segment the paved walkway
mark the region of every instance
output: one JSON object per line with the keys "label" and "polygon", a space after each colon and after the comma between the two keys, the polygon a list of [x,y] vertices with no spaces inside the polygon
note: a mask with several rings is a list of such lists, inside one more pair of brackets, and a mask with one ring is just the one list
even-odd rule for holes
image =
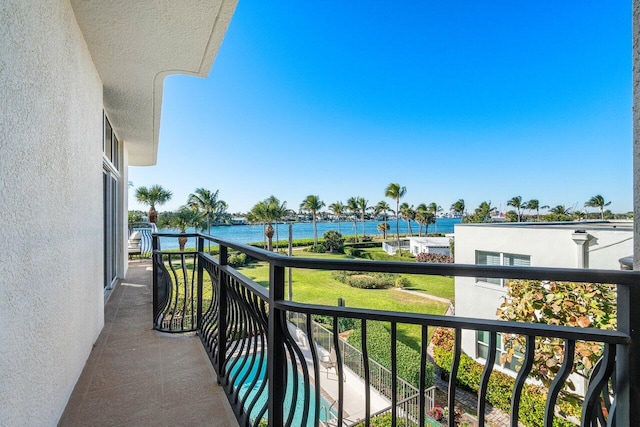
{"label": "paved walkway", "polygon": [[409,294],[420,297],[433,300],[444,303],[450,305],[451,305],[451,301],[448,299],[436,296],[429,294],[423,292],[406,289],[393,288],[400,292],[408,293]]}
{"label": "paved walkway", "polygon": [[151,329],[152,309],[151,276],[151,264],[147,261],[135,261],[130,264],[127,278],[115,288],[105,308],[105,325],[94,347],[58,426],[238,426],[222,388],[217,385],[215,373],[201,344],[199,338],[193,335],[181,336],[160,333]]}

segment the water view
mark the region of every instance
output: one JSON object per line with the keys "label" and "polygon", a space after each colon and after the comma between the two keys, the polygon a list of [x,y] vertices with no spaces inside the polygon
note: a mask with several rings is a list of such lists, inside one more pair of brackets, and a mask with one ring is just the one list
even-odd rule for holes
{"label": "water view", "polygon": [[[236,225],[234,226],[211,226],[211,235],[222,238],[242,243],[261,242],[264,238],[262,225]],[[429,226],[429,233],[453,233],[455,224],[460,224],[461,218],[437,218],[436,223]],[[313,238],[313,224],[309,222],[292,223],[293,239]],[[338,230],[338,222],[317,222],[318,237],[322,237],[325,232],[331,230]],[[278,237],[282,242],[288,240],[288,224],[283,224],[274,225],[277,234],[274,234],[274,243]],[[372,236],[381,236],[381,232],[377,228],[379,221],[365,221],[365,234]],[[339,223],[342,235],[352,235],[356,234],[353,222],[343,222]],[[162,238],[161,243],[162,249],[178,249],[177,238]],[[399,220],[399,232],[406,235],[409,231],[407,221]],[[389,220],[390,228],[388,235],[395,234],[395,220]],[[412,222],[412,231],[414,235],[418,235],[419,226],[417,222]],[[357,234],[362,236],[362,223],[358,222],[357,227]],[[194,239],[189,239],[185,247],[195,247]],[[175,232],[175,230],[162,229],[163,232]],[[190,228],[188,232],[194,232]]]}

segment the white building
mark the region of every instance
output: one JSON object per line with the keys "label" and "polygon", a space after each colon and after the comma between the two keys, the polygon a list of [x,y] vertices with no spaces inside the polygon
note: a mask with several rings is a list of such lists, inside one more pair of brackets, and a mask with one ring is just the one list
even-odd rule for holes
{"label": "white building", "polygon": [[[633,254],[633,222],[568,222],[566,223],[534,223],[460,224],[455,226],[455,263],[464,264],[502,265],[571,268],[620,269],[619,259]],[[457,316],[496,319],[496,310],[501,304],[506,293],[505,279],[462,277],[455,277],[455,311]],[[462,331],[462,350],[472,357],[482,359],[487,350],[488,334],[471,331]]]}
{"label": "white building", "polygon": [[450,243],[453,236],[448,236],[446,237],[409,237],[409,243],[410,251],[413,255],[417,255],[422,252],[440,254],[450,256]]}
{"label": "white building", "polygon": [[156,163],[164,76],[180,73],[206,77],[236,6],[236,0],[151,1],[53,0],[43,1],[3,0],[0,7],[0,130],[0,222],[2,226],[0,252],[0,425],[56,426],[104,323],[104,303],[114,283],[126,274],[127,202],[127,166],[132,165],[152,165]]}

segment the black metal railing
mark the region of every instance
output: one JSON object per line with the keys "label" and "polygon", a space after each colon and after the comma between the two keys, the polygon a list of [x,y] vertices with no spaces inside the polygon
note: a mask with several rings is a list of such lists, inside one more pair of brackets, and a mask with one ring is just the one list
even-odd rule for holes
{"label": "black metal railing", "polygon": [[[152,252],[152,234],[158,231],[155,224],[147,222],[130,222],[128,225],[128,237],[129,235],[128,250],[130,255],[134,255],[143,258],[151,258]],[[138,231],[140,240],[131,241],[131,236]]]}
{"label": "black metal railing", "polygon": [[[366,327],[373,322],[384,322],[390,329],[391,380],[390,419],[393,426],[401,419],[401,396],[398,389],[398,361],[396,346],[399,325],[416,325],[421,331],[418,395],[418,417],[412,417],[412,424],[424,426],[427,413],[425,396],[430,380],[427,376],[428,327],[444,327],[454,331],[453,355],[449,375],[447,403],[451,410],[456,407],[457,379],[461,356],[461,336],[463,330],[486,331],[490,338],[487,360],[480,381],[477,410],[478,424],[483,427],[488,384],[492,376],[498,333],[525,336],[522,365],[513,383],[510,414],[511,424],[515,426],[521,418],[522,393],[532,368],[535,339],[541,337],[563,339],[564,361],[548,390],[544,410],[544,426],[554,425],[558,397],[572,368],[576,343],[584,341],[600,343],[604,350],[586,390],[578,419],[583,426],[605,425],[630,426],[640,418],[640,353],[637,348],[640,334],[640,316],[632,316],[633,309],[640,306],[639,272],[620,271],[391,262],[380,262],[288,257],[230,241],[200,234],[182,235],[197,238],[197,252],[170,255],[162,252],[158,242],[163,236],[176,238],[176,234],[154,234],[154,328],[172,332],[196,330],[212,362],[240,425],[304,425],[349,425],[361,420],[368,427],[372,415],[380,411],[372,407],[378,392],[371,386]],[[285,268],[374,272],[605,283],[617,284],[617,331],[399,312],[308,304],[285,300]],[[353,397],[344,381],[328,381],[321,375],[322,359],[319,347],[315,343],[312,316],[329,316],[333,322],[333,330],[339,332],[339,319],[346,318],[357,320],[362,330],[363,368],[359,410],[353,410]],[[269,289],[254,282],[226,264],[229,250],[239,251],[255,259],[267,262],[269,267]],[[333,333],[337,379],[344,379],[346,367],[337,333]],[[203,251],[206,240],[219,244],[219,257],[215,259]],[[287,320],[290,313],[298,313],[307,320],[298,328]],[[352,413],[361,413],[360,420],[353,420]],[[456,421],[450,416],[447,425],[454,426]]]}

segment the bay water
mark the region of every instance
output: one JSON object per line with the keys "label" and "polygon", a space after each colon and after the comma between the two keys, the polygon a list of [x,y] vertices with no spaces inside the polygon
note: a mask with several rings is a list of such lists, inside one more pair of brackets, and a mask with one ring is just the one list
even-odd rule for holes
{"label": "bay water", "polygon": [[[211,226],[211,236],[242,243],[260,242],[264,240],[264,230],[262,225],[232,225],[228,226]],[[325,232],[331,230],[340,231],[343,236],[356,234],[353,221],[330,222],[329,221],[317,222],[317,230],[318,238],[322,237]],[[455,224],[461,223],[461,218],[437,218],[436,223],[429,226],[428,233],[453,233]],[[293,239],[313,238],[313,222],[294,222],[292,226]],[[277,238],[281,241],[288,241],[288,224],[274,224],[273,226],[277,231],[273,238],[274,246]],[[383,234],[376,228],[381,221],[365,221],[364,226],[365,234],[369,236],[380,236]],[[178,248],[177,238],[161,238],[161,246],[162,250]],[[406,221],[400,220],[398,226],[400,234],[409,234],[409,228]],[[389,239],[396,233],[396,221],[393,219],[388,221],[390,228],[387,234]],[[414,237],[418,235],[419,227],[418,223],[412,221],[411,226]],[[357,222],[357,234],[362,237],[363,231],[363,223]],[[189,239],[185,247],[195,247],[195,239]],[[177,231],[163,228],[160,232],[175,232]],[[187,232],[195,232],[192,228]],[[422,233],[426,232],[423,226]],[[202,232],[207,233],[207,229]]]}

